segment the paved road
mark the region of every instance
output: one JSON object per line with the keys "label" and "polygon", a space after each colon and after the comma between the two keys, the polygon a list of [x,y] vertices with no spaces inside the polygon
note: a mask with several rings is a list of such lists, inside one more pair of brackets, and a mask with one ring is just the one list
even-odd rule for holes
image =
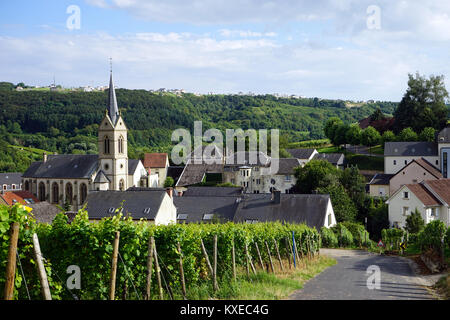
{"label": "paved road", "polygon": [[[317,276],[306,283],[302,289],[293,293],[288,299],[295,300],[388,300],[433,299],[426,289],[419,285],[420,281],[415,275],[407,261],[398,257],[388,256],[383,256],[356,250],[324,249],[321,253],[337,259],[337,264],[327,269]],[[367,281],[371,274],[366,274],[367,268],[372,265],[376,265],[380,268],[381,274],[381,284],[380,289],[368,289],[367,285]]]}

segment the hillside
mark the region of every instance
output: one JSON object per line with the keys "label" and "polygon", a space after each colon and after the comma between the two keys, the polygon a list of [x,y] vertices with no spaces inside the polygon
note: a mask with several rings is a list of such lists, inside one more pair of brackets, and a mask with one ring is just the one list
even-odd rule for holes
{"label": "hillside", "polygon": [[[223,131],[228,128],[279,129],[287,142],[293,142],[324,138],[323,126],[328,117],[337,116],[347,123],[355,122],[369,115],[378,107],[386,114],[392,114],[397,104],[390,102],[378,102],[350,108],[343,101],[312,98],[278,98],[272,95],[249,96],[233,95],[209,95],[197,96],[193,94],[185,94],[181,95],[153,93],[143,90],[116,89],[118,103],[129,130],[129,155],[136,158],[141,151],[169,151],[171,145],[170,138],[172,130],[182,127],[192,129],[194,120],[203,120],[203,129],[217,128]],[[106,108],[107,92],[75,92],[17,91],[0,90],[0,134],[5,142],[11,145],[31,147],[61,153],[97,153],[97,129]],[[0,170],[6,170],[5,164],[0,161]]]}

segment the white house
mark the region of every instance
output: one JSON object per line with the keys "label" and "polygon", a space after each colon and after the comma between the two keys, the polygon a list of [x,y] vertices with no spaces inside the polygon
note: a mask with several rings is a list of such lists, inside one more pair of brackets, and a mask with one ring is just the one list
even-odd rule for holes
{"label": "white house", "polygon": [[386,202],[389,207],[389,222],[392,227],[405,227],[406,223],[406,218],[417,209],[426,223],[437,219],[443,221],[447,227],[450,225],[450,213],[449,209],[450,199],[450,179],[442,179],[438,180],[429,180],[414,184],[408,184],[401,186]]}

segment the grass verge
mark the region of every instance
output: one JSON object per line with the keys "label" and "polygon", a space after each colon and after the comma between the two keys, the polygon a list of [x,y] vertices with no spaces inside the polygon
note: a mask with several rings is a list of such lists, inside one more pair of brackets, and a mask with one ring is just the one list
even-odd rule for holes
{"label": "grass verge", "polygon": [[[318,256],[310,260],[304,259],[299,263],[297,269],[290,268],[287,260],[283,261],[285,271],[281,271],[278,261],[274,261],[274,265],[275,273],[269,273],[257,267],[255,276],[252,272],[249,277],[246,274],[245,270],[239,270],[236,282],[232,281],[222,284],[216,294],[214,295],[214,299],[234,300],[278,300],[286,298],[295,291],[303,288],[304,283],[332,265],[336,264],[336,260],[325,256]],[[210,283],[205,284],[189,289],[187,294],[188,299],[199,300],[206,300],[211,298],[212,287]]]}

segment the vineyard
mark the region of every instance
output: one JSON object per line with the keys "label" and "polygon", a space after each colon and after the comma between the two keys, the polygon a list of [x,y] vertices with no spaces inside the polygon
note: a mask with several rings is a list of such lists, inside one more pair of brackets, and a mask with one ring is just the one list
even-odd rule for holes
{"label": "vineyard", "polygon": [[[52,298],[65,300],[82,299],[179,299],[195,297],[198,290],[206,290],[209,297],[221,298],[221,289],[241,277],[253,275],[263,270],[270,273],[279,268],[286,269],[298,267],[300,261],[308,260],[317,254],[321,244],[321,237],[319,232],[304,225],[273,223],[241,224],[176,224],[165,226],[155,226],[144,221],[135,222],[120,215],[93,223],[88,221],[88,212],[81,210],[70,224],[64,214],[58,214],[51,225],[36,223],[26,207],[16,205],[10,208],[0,207],[0,290],[4,292],[8,278],[2,276],[10,266],[11,252],[9,248],[14,222],[19,226],[13,290],[13,299],[43,299],[42,278],[37,270],[41,257]],[[68,284],[74,269],[80,270],[80,284],[78,289]],[[36,255],[33,234],[39,242],[40,254]]]}

